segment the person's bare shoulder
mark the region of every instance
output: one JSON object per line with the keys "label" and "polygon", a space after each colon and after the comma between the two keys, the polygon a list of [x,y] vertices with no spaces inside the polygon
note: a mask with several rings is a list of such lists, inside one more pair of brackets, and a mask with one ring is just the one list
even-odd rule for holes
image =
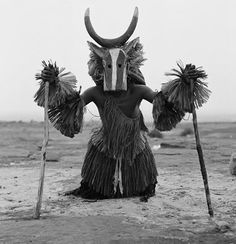
{"label": "person's bare shoulder", "polygon": [[100,87],[96,86],[92,86],[94,87],[91,87],[85,90],[81,95],[81,96],[83,99],[85,103],[85,105],[90,104],[88,103],[93,102],[97,104],[97,103],[101,97],[102,95]]}
{"label": "person's bare shoulder", "polygon": [[152,89],[145,85],[136,85],[136,83],[133,87],[133,91],[141,100],[144,99],[152,103],[153,99],[157,92],[153,91]]}

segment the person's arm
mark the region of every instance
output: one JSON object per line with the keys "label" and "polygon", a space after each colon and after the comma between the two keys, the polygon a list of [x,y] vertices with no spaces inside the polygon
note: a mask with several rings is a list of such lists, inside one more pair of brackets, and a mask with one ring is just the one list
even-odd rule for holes
{"label": "person's arm", "polygon": [[87,89],[80,95],[84,103],[84,107],[85,106],[91,102],[95,102],[96,92],[97,94],[96,88],[98,87],[92,87]]}
{"label": "person's arm", "polygon": [[[50,97],[51,104],[48,111],[49,118],[54,127],[58,130],[64,135],[70,137],[74,137],[74,135],[79,133],[82,129],[84,109],[84,106],[89,103],[93,99],[92,94],[89,90],[84,92],[82,97],[80,91],[76,91],[72,86],[71,91],[63,92],[59,89],[55,94],[55,95]],[[54,70],[45,68],[41,73],[41,79],[44,81],[48,81],[50,85],[49,84],[49,89],[54,91],[58,88],[57,83],[59,78],[54,72]]]}
{"label": "person's arm", "polygon": [[138,88],[140,93],[139,93],[141,98],[153,104],[152,114],[153,116],[155,128],[161,131],[166,131],[170,130],[176,126],[176,124],[180,122],[184,116],[184,113],[175,107],[174,104],[169,102],[167,97],[165,97],[162,93],[162,91],[158,92],[157,91],[155,92],[150,88],[146,86],[139,86]]}
{"label": "person's arm", "polygon": [[147,86],[142,85],[138,85],[137,88],[139,89],[139,93],[142,100],[143,99],[151,103],[153,103],[153,101],[158,92],[157,91],[153,91],[152,89]]}
{"label": "person's arm", "polygon": [[174,103],[168,101],[168,97],[165,96],[162,91],[159,91],[155,96],[153,100],[153,108],[152,112],[155,128],[161,131],[168,131],[175,127],[182,119],[184,117],[185,113],[177,108]]}

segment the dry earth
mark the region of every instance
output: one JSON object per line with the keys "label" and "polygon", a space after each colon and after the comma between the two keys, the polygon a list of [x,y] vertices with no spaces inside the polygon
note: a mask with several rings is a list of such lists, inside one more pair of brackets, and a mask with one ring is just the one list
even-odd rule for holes
{"label": "dry earth", "polygon": [[[43,129],[43,124],[35,122],[28,123],[20,122],[0,122],[0,243],[159,243],[220,243],[236,243],[236,177],[229,174],[229,162],[231,154],[236,151],[236,123],[201,123],[199,127],[204,155],[209,178],[212,202],[214,209],[215,217],[211,219],[208,214],[203,185],[195,144],[194,136],[179,136],[185,127],[192,127],[191,123],[182,123],[175,129],[167,133],[163,133],[164,137],[160,139],[154,138],[148,138],[154,153],[159,173],[156,195],[147,202],[140,202],[139,198],[115,199],[89,202],[79,198],[67,197],[60,194],[79,185],[81,168],[91,130],[97,125],[93,123],[86,124],[83,133],[78,135],[73,139],[66,138],[59,134],[55,129],[51,128],[43,198],[41,220],[32,219],[37,194],[40,164],[40,148],[42,143]],[[158,145],[162,146],[158,150]]]}

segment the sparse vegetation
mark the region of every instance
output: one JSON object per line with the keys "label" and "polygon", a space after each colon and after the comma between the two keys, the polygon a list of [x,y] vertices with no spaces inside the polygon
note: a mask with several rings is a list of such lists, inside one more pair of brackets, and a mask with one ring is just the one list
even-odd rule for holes
{"label": "sparse vegetation", "polygon": [[163,138],[163,134],[158,130],[156,129],[151,130],[150,133],[149,131],[147,135],[152,138]]}
{"label": "sparse vegetation", "polygon": [[186,137],[184,136],[186,136],[194,134],[193,133],[193,129],[189,127],[185,128],[184,128],[182,132],[180,132],[180,136]]}

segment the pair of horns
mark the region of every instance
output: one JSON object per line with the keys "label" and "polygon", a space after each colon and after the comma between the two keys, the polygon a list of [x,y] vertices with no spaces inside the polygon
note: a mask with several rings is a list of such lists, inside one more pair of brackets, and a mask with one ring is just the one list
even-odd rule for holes
{"label": "pair of horns", "polygon": [[100,37],[95,31],[91,23],[90,18],[89,8],[87,9],[85,13],[84,20],[87,31],[91,37],[92,38],[99,44],[103,47],[110,48],[120,47],[120,46],[124,45],[133,33],[136,27],[138,20],[138,8],[136,7],[134,12],[133,17],[128,28],[124,34],[119,37],[112,39],[108,39]]}

